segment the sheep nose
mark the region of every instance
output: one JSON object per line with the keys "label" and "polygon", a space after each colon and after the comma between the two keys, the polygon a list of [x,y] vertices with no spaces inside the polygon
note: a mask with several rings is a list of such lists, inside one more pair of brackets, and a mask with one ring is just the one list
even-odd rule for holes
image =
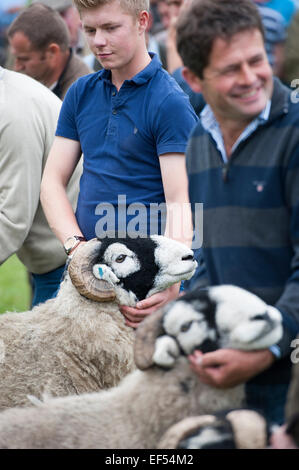
{"label": "sheep nose", "polygon": [[194,256],[190,254],[190,255],[183,256],[182,259],[184,261],[192,261],[194,260]]}

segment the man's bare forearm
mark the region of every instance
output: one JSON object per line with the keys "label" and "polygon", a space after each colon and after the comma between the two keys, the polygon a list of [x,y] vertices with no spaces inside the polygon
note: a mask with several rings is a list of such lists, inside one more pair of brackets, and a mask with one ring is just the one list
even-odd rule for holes
{"label": "man's bare forearm", "polygon": [[[41,200],[42,206],[50,227],[56,236],[61,242],[62,244],[65,243],[66,239],[74,235],[83,235],[79,227],[71,204],[67,196],[65,188],[53,183],[49,187],[46,181],[43,184],[41,194]],[[48,187],[52,188],[49,191]]]}

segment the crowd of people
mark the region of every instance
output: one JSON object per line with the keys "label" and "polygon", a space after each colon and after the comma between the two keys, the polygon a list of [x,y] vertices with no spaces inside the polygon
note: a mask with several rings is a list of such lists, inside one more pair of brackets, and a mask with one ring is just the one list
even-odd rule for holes
{"label": "crowd of people", "polygon": [[[155,226],[158,232],[192,246],[198,202],[203,205],[203,246],[195,250],[199,265],[195,276],[184,286],[184,290],[222,284],[234,284],[253,292],[279,311],[283,325],[282,341],[266,350],[251,352],[224,349],[202,355],[197,353],[190,356],[190,364],[200,380],[221,389],[245,382],[248,405],[263,412],[270,424],[285,424],[285,409],[293,365],[291,361],[292,343],[299,331],[299,151],[299,109],[292,85],[299,62],[298,39],[299,12],[293,0],[185,0],[123,0],[45,0],[24,2],[8,0],[2,5],[0,86],[0,264],[16,252],[31,276],[34,294],[32,307],[56,295],[67,258],[87,241],[112,229],[145,236],[152,232],[152,205],[167,205],[166,214],[160,214]],[[135,308],[122,306],[121,310],[129,326],[136,327],[148,315],[179,295],[181,285],[175,285],[138,303]],[[113,218],[107,218],[107,207],[114,207]],[[125,212],[125,221],[119,216]]]}

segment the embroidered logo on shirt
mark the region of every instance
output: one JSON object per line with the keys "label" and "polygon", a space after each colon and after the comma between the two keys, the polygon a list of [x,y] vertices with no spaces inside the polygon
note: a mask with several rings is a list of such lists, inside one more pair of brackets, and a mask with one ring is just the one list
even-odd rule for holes
{"label": "embroidered logo on shirt", "polygon": [[136,135],[138,132],[138,130],[135,126],[134,129],[133,133]]}
{"label": "embroidered logo on shirt", "polygon": [[254,181],[253,183],[256,188],[257,192],[262,192],[264,190],[265,186],[265,181]]}

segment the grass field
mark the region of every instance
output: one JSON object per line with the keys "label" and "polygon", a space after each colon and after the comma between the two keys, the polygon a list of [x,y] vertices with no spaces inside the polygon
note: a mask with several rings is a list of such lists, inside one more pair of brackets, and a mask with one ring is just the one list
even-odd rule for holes
{"label": "grass field", "polygon": [[7,311],[23,311],[29,309],[30,290],[27,278],[27,273],[25,268],[15,255],[11,257],[4,263],[0,267],[0,313]]}

